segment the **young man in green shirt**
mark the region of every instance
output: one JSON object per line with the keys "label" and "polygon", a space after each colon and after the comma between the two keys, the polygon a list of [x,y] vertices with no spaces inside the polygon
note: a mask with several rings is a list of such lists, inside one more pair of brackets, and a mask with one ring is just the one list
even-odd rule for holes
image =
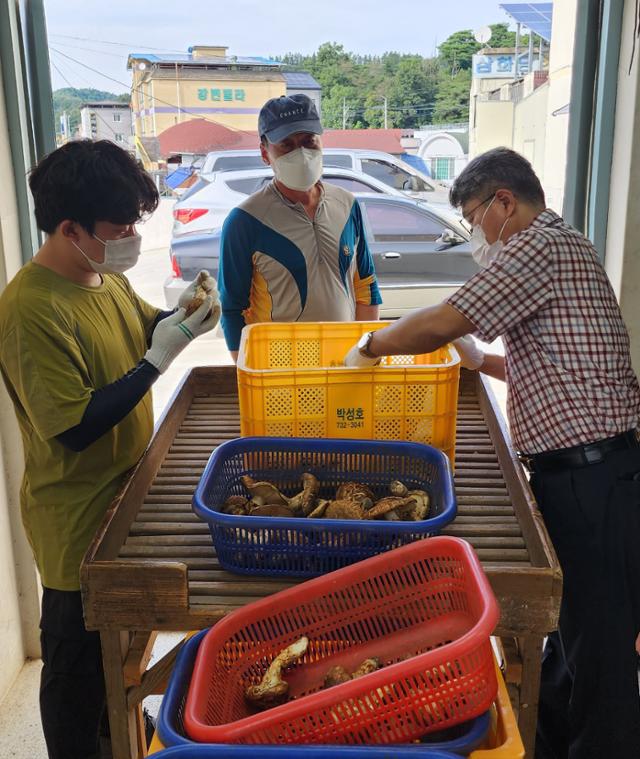
{"label": "young man in green shirt", "polygon": [[99,635],[85,630],[79,587],[79,568],[83,555],[128,471],[136,464],[151,439],[153,420],[150,387],[190,340],[216,327],[221,312],[214,281],[208,277],[203,285],[209,294],[198,310],[186,319],[185,308],[195,293],[195,282],[186,289],[175,312],[162,312],[137,297],[123,273],[137,263],[141,240],[133,225],[158,206],[158,193],[151,179],[125,151],[108,141],[80,141],[67,144],[44,158],[29,175],[37,223],[48,237],[34,259],[23,267],[0,295],[0,370],[15,407],[24,445],[25,469],[21,492],[22,518],[43,583],[41,634],[43,665],[40,695],[41,716],[50,759],[89,759],[99,755],[98,735],[105,699]]}

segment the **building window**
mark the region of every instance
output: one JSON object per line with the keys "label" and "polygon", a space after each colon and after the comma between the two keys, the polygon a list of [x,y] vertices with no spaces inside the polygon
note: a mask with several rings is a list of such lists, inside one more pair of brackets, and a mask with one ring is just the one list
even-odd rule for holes
{"label": "building window", "polygon": [[113,116],[113,121],[116,122],[120,122],[121,120],[121,114],[119,113],[114,113]]}
{"label": "building window", "polygon": [[455,178],[455,158],[451,157],[437,157],[431,159],[431,173],[433,178],[437,180],[450,180]]}
{"label": "building window", "polygon": [[123,143],[124,141],[124,135],[120,133],[116,133],[118,134],[115,134],[115,139],[116,143]]}

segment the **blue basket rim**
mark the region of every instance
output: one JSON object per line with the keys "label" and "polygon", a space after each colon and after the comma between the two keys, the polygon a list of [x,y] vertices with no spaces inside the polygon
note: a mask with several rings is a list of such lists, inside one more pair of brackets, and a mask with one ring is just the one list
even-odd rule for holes
{"label": "blue basket rim", "polygon": [[[356,746],[340,745],[340,755],[351,756],[353,759],[388,755],[390,746],[394,746],[394,758],[418,754],[421,759],[438,759],[448,757],[465,755],[476,749],[486,737],[490,726],[490,712],[488,711],[468,721],[469,729],[465,734],[446,742],[416,745],[410,744],[395,744]],[[171,716],[176,714],[188,687],[199,647],[210,628],[201,631],[184,641],[178,655],[164,696],[161,703],[157,721],[157,733],[166,747],[187,746],[195,747],[200,746],[177,732]],[[335,751],[336,745],[326,745],[308,744],[292,746],[264,746],[256,745],[246,746],[234,744],[232,757],[258,757],[263,753],[273,753],[278,750],[291,757],[303,749],[306,759],[328,759]],[[227,744],[207,744],[213,749],[218,749],[222,757],[222,748],[228,748]],[[306,753],[313,748],[318,753],[311,754]],[[213,757],[219,754],[209,753]]]}
{"label": "blue basket rim", "polygon": [[[275,437],[244,437],[222,442],[210,455],[192,499],[192,509],[201,519],[228,527],[256,529],[288,529],[312,533],[347,529],[370,533],[430,533],[443,527],[454,519],[457,512],[457,502],[449,459],[441,450],[423,443],[404,441],[391,441],[352,439],[279,438]],[[237,454],[251,452],[256,450],[297,452],[301,450],[309,452],[356,453],[405,454],[420,458],[433,458],[436,464],[444,468],[442,480],[443,511],[437,515],[418,522],[409,521],[389,522],[374,520],[305,519],[297,517],[259,517],[228,515],[210,508],[204,503],[203,494],[207,481],[211,474],[225,459]]]}
{"label": "blue basket rim", "polygon": [[286,746],[273,746],[226,744],[193,744],[168,748],[153,755],[153,759],[260,759],[260,757],[278,757],[283,756],[298,759],[325,759],[336,756],[336,748],[339,748],[339,756],[354,759],[366,759],[372,755],[389,759],[399,759],[403,757],[414,757],[414,759],[460,759],[460,754],[416,747],[400,747],[396,744],[387,744],[386,748],[373,746],[325,746],[305,744]]}

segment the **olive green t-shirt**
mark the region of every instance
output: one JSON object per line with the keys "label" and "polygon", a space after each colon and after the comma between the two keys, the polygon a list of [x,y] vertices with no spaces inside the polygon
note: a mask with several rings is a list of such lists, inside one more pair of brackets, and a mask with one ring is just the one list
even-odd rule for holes
{"label": "olive green t-shirt", "polygon": [[149,442],[154,426],[150,391],[124,419],[82,452],[75,453],[61,444],[55,436],[80,423],[92,392],[119,379],[136,365],[147,350],[147,338],[159,311],[139,298],[123,275],[104,275],[102,284],[95,288],[80,286],[31,261],[22,268],[0,296],[0,369],[17,413],[25,454],[25,470],[21,491],[21,506],[23,522],[45,587],[62,590],[79,590],[79,565],[108,507],[129,469],[136,464]]}

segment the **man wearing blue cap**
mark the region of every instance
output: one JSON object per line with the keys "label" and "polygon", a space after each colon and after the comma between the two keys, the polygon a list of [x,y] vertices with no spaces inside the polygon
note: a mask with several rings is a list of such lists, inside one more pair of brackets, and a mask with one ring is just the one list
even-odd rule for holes
{"label": "man wearing blue cap", "polygon": [[328,321],[377,320],[381,301],[372,258],[366,241],[360,208],[353,195],[342,188],[320,182],[323,168],[321,135],[323,130],[314,102],[304,94],[272,98],[262,108],[259,115],[262,160],[273,168],[274,180],[234,209],[226,219],[222,233],[218,284],[222,303],[222,325],[227,345],[235,361],[237,356],[242,328],[247,324],[272,321]]}

